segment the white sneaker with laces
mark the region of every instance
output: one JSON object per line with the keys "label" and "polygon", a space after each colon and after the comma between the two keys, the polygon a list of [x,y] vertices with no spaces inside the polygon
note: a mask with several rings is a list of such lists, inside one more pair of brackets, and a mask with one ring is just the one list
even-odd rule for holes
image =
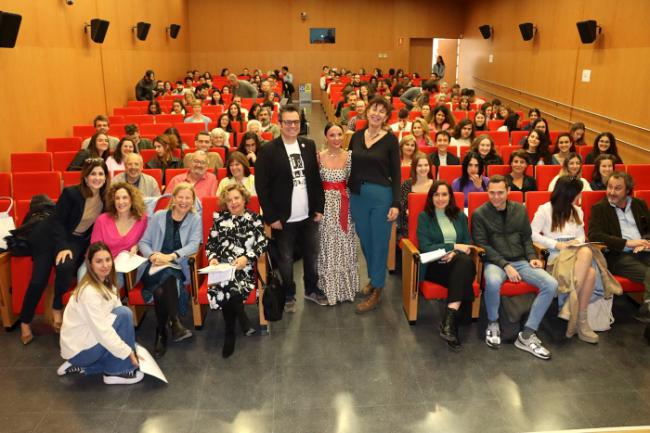
{"label": "white sneaker with laces", "polygon": [[103,378],[104,383],[108,385],[135,384],[143,380],[144,374],[139,370],[135,370],[129,372],[118,375],[104,375]]}
{"label": "white sneaker with laces", "polygon": [[69,361],[65,361],[57,370],[57,374],[58,376],[62,376],[76,374],[84,374],[85,371],[83,367],[76,366],[72,365]]}
{"label": "white sneaker with laces", "polygon": [[486,331],[485,341],[487,345],[491,348],[498,349],[501,343],[500,332],[500,328],[498,322],[489,322]]}
{"label": "white sneaker with laces", "polygon": [[551,358],[551,352],[543,346],[541,340],[535,335],[537,334],[533,334],[527,339],[523,338],[523,334],[524,333],[520,332],[515,343],[515,347],[521,350],[528,352],[537,357],[541,359],[547,360]]}

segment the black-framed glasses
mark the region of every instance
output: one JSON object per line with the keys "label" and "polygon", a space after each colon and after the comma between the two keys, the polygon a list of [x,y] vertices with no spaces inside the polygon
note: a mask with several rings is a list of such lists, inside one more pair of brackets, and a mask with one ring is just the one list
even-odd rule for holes
{"label": "black-framed glasses", "polygon": [[299,126],[300,124],[300,120],[283,120],[282,123],[288,126]]}

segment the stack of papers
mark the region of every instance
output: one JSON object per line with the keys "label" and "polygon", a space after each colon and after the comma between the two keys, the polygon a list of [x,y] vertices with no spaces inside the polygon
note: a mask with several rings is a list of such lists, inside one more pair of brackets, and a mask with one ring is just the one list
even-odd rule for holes
{"label": "stack of papers", "polygon": [[131,272],[132,270],[137,269],[141,265],[147,261],[147,259],[141,256],[137,255],[132,255],[127,251],[121,251],[114,260],[116,272],[125,273]]}
{"label": "stack of papers", "polygon": [[441,249],[434,250],[426,253],[421,253],[420,256],[420,260],[422,264],[433,262],[437,261],[443,257],[448,254],[448,252],[441,248]]}
{"label": "stack of papers", "polygon": [[229,264],[225,263],[221,263],[215,266],[208,266],[199,270],[199,274],[208,274],[208,284],[211,285],[215,284],[224,283],[230,281],[234,278],[235,268]]}

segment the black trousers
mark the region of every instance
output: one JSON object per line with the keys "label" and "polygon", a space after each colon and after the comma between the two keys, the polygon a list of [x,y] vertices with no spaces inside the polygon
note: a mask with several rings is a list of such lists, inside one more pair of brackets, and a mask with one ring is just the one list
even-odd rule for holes
{"label": "black trousers", "polygon": [[[27,324],[32,321],[38,304],[47,285],[56,256],[59,252],[53,240],[47,224],[40,224],[35,227],[30,235],[29,242],[32,252],[33,267],[30,282],[26,291],[20,316],[21,322]],[[62,296],[69,288],[76,275],[77,271],[84,259],[89,243],[89,238],[85,237],[72,236],[67,248],[72,251],[72,258],[56,266],[55,273],[53,308],[59,310],[63,308]]]}
{"label": "black trousers", "polygon": [[296,288],[293,277],[294,249],[297,243],[300,247],[303,255],[304,284],[305,295],[319,291],[318,284],[318,271],[317,266],[319,250],[319,240],[318,223],[314,222],[310,217],[302,221],[291,223],[284,223],[282,230],[273,230],[273,236],[277,248],[278,258],[278,267],[287,298],[295,298],[296,292]]}
{"label": "black trousers", "polygon": [[158,324],[158,328],[166,328],[169,319],[178,316],[178,296],[177,281],[175,277],[170,276],[159,286],[153,291],[156,316]]}
{"label": "black trousers", "polygon": [[471,301],[475,298],[472,285],[476,273],[476,269],[470,256],[462,253],[457,253],[456,257],[449,263],[434,262],[428,264],[427,270],[425,276],[425,280],[445,286],[448,290],[448,302],[467,301]]}
{"label": "black trousers", "polygon": [[650,301],[650,253],[646,252],[641,252],[636,254],[630,253],[618,253],[610,252],[607,256],[608,267],[613,274],[622,276],[628,278],[634,282],[643,283],[645,287],[644,301]]}

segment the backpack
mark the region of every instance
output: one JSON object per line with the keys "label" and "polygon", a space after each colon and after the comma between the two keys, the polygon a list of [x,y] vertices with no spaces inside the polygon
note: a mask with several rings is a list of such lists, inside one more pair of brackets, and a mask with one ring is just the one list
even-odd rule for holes
{"label": "backpack", "polygon": [[21,225],[17,228],[10,231],[10,235],[5,237],[7,244],[7,250],[14,256],[31,256],[31,248],[29,244],[29,237],[34,227],[40,223],[47,220],[54,215],[56,206],[54,202],[45,194],[37,194],[31,198],[28,212],[25,216]]}

